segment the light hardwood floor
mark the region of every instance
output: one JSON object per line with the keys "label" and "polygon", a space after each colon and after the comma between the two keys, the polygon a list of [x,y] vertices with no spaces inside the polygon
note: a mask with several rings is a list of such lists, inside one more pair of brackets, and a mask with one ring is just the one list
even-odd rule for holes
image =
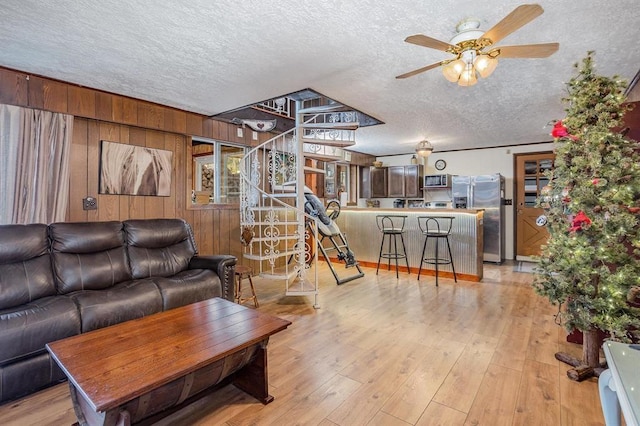
{"label": "light hardwood floor", "polygon": [[[304,297],[283,297],[283,284],[256,278],[255,282],[261,310],[294,322],[288,329],[272,337],[268,346],[270,389],[276,400],[265,406],[230,385],[161,421],[158,425],[379,425],[603,425],[596,379],[577,384],[566,377],[567,366],[555,360],[554,353],[560,350],[580,356],[581,346],[566,343],[564,330],[553,322],[556,308],[534,293],[530,285],[532,274],[513,271],[513,263],[498,266],[486,264],[483,282],[477,283],[440,279],[440,286],[435,288],[433,277],[402,274],[397,280],[394,272],[364,268],[365,278],[337,286],[325,265],[321,269],[321,309],[312,308],[312,300]],[[61,425],[75,422],[66,384],[61,384],[25,398],[0,406],[0,425]]]}

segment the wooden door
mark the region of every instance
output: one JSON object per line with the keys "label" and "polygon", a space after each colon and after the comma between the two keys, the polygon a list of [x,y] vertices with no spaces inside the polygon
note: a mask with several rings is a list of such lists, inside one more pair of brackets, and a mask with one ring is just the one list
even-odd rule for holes
{"label": "wooden door", "polygon": [[545,226],[536,225],[537,218],[544,214],[544,210],[536,206],[537,199],[543,187],[547,185],[549,180],[543,173],[553,168],[554,154],[550,152],[516,155],[515,159],[516,167],[515,179],[516,207],[516,217],[515,221],[516,231],[516,260],[528,260],[533,256],[539,255],[541,245],[545,244],[549,235]]}

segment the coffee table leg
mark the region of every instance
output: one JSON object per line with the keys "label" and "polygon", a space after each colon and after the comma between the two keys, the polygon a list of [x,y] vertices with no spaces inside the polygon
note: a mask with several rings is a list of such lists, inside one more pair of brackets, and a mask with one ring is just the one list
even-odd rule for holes
{"label": "coffee table leg", "polygon": [[129,412],[118,408],[104,412],[97,412],[92,409],[82,395],[76,389],[73,383],[69,382],[70,392],[75,414],[78,419],[78,424],[81,426],[88,425],[121,426],[131,426],[131,420]]}
{"label": "coffee table leg", "polygon": [[254,360],[236,373],[233,380],[233,384],[240,389],[254,397],[265,405],[273,401],[274,397],[268,394],[268,388],[267,352],[266,348],[268,339],[261,342],[257,350]]}
{"label": "coffee table leg", "polygon": [[83,397],[78,394],[74,385],[71,381],[68,382],[69,386],[70,394],[75,414],[79,425],[83,425],[87,424],[87,419],[86,421],[79,399]]}

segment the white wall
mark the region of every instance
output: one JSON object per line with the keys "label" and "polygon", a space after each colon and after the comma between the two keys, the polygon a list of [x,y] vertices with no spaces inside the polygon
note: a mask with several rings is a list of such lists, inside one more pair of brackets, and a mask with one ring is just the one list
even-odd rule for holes
{"label": "white wall", "polygon": [[[425,166],[425,174],[438,174],[445,173],[455,175],[475,175],[499,173],[505,177],[505,199],[514,199],[514,154],[536,152],[553,151],[553,142],[540,144],[517,146],[505,148],[498,148],[471,150],[451,152],[434,153],[427,158]],[[515,259],[515,254],[514,246],[515,240],[514,206],[505,206],[505,227],[506,231],[505,254],[505,259]],[[382,161],[384,166],[410,164],[411,154],[392,156],[381,156],[376,159]],[[451,199],[450,191],[438,190],[425,192],[425,200],[429,201],[434,200]],[[435,169],[434,164],[439,159],[446,160],[447,166],[442,172]],[[393,199],[380,199],[382,207],[392,207]],[[367,205],[362,202],[358,205]]]}

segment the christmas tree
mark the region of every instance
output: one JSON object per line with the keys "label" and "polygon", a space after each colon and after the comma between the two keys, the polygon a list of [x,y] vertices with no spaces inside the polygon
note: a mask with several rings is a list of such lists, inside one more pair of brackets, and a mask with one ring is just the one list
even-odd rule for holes
{"label": "christmas tree", "polygon": [[570,331],[577,329],[583,333],[583,366],[598,367],[601,341],[597,336],[603,332],[613,339],[627,341],[633,338],[633,331],[640,328],[640,310],[635,302],[640,286],[640,147],[638,142],[626,138],[620,130],[624,114],[628,107],[623,103],[625,83],[619,79],[596,75],[593,68],[593,52],[589,52],[581,64],[576,64],[579,73],[568,82],[566,117],[555,124],[553,131],[556,157],[553,170],[548,174],[550,184],[542,190],[537,204],[545,209],[546,223],[550,236],[546,245],[542,249],[533,284],[537,293],[546,296],[555,305],[559,306],[558,320]]}

